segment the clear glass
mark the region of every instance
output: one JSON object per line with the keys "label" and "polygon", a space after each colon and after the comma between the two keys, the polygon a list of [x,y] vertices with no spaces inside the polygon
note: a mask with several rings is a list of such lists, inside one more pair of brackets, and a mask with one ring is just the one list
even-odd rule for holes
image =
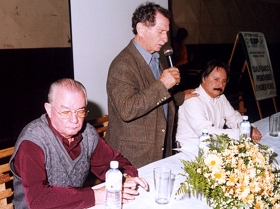
{"label": "clear glass", "polygon": [[279,133],[279,125],[280,119],[278,115],[271,115],[269,118],[269,135],[275,137],[277,137]]}
{"label": "clear glass", "polygon": [[163,167],[156,167],[158,168],[154,168],[153,172],[154,176],[155,195],[155,199],[156,203],[161,204],[165,204],[169,203],[169,201],[171,193],[171,171],[169,168]]}

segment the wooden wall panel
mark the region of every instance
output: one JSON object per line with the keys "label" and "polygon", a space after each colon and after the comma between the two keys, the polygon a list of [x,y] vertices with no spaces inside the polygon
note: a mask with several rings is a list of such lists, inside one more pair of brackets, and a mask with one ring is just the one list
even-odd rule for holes
{"label": "wooden wall panel", "polygon": [[68,0],[42,0],[44,1],[36,0],[0,0],[0,49],[30,48],[68,47],[72,46],[68,41],[70,37],[69,5]]}
{"label": "wooden wall panel", "polygon": [[186,0],[172,0],[171,2],[174,19],[172,27],[173,36],[175,36],[178,28],[183,27],[187,29],[189,33],[189,37],[185,41],[186,44],[218,44],[225,43],[223,44],[234,43],[236,35],[239,31],[255,31],[264,33],[268,43],[280,43],[280,1],[278,0],[273,1],[251,0],[198,0],[194,1]]}

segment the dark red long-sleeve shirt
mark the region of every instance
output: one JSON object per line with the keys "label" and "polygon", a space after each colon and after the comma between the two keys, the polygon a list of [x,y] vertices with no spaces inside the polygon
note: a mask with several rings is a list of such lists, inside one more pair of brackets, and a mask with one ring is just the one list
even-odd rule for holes
{"label": "dark red long-sleeve shirt", "polygon": [[[50,186],[47,181],[47,177],[44,163],[45,161],[43,150],[37,145],[30,141],[26,140],[22,142],[14,159],[14,167],[16,172],[22,179],[22,184],[24,189],[27,205],[31,208],[68,208],[85,208],[92,207],[95,203],[94,192],[90,187],[84,188],[62,187],[52,185]],[[105,142],[102,138],[99,138],[97,146],[90,160],[91,170],[96,176],[103,180],[105,179],[105,172],[109,169],[111,160],[115,160],[119,161],[119,167],[123,169],[124,172],[129,174],[132,176],[138,176],[137,170],[131,165],[127,159],[123,157],[120,153],[114,150],[108,145]],[[81,152],[80,142],[82,139],[82,135],[80,134],[74,137],[74,141],[69,144],[68,139],[66,139],[62,136],[51,126],[49,121],[50,127],[62,142],[65,148],[73,160],[77,158]]]}

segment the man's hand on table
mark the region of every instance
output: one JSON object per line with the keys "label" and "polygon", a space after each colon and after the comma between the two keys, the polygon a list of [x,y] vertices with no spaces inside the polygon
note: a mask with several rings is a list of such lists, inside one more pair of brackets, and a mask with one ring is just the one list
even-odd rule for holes
{"label": "man's hand on table", "polygon": [[95,201],[95,205],[105,204],[105,199],[106,191],[105,186],[101,186],[103,187],[96,189],[92,188],[94,191]]}
{"label": "man's hand on table", "polygon": [[125,175],[125,181],[123,185],[123,192],[122,199],[122,203],[126,203],[130,200],[134,200],[136,195],[140,194],[139,193],[137,190],[137,187],[138,185],[142,187],[143,189],[148,190],[149,187],[147,182],[143,178],[137,177],[132,177],[128,175]]}
{"label": "man's hand on table", "polygon": [[253,141],[259,142],[261,140],[262,136],[260,132],[257,128],[253,127],[252,130],[251,137]]}

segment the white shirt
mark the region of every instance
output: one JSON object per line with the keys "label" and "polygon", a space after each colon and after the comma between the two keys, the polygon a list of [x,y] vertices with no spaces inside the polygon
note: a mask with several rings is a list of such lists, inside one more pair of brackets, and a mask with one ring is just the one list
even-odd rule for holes
{"label": "white shirt", "polygon": [[[234,110],[224,95],[222,95],[216,98],[211,98],[205,91],[201,85],[194,91],[200,94],[198,97],[195,97],[185,100],[183,104],[179,107],[178,114],[178,124],[176,136],[176,140],[180,142],[182,146],[189,150],[197,149],[199,140],[199,137],[202,133],[202,129],[207,128],[210,134],[217,134],[219,135],[223,133],[234,139],[239,139],[239,133],[238,124],[242,121],[242,117],[239,112]],[[229,129],[223,129],[225,122]]]}

